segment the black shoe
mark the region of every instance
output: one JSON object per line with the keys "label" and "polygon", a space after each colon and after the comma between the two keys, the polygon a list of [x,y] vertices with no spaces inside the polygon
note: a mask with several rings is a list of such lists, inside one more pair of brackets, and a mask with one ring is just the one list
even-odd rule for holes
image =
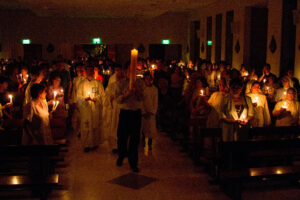
{"label": "black shoe", "polygon": [[139,171],[140,170],[136,167],[133,167],[131,168],[133,172],[138,173]]}
{"label": "black shoe", "polygon": [[89,152],[91,149],[89,147],[85,147],[87,148],[84,148],[84,152]]}
{"label": "black shoe", "polygon": [[91,150],[96,150],[98,147],[98,145],[93,147],[92,146]]}
{"label": "black shoe", "polygon": [[123,159],[122,158],[118,158],[116,164],[118,166],[122,166],[123,162]]}
{"label": "black shoe", "polygon": [[112,153],[115,154],[119,153],[118,152],[118,149],[114,148],[113,150],[112,148]]}

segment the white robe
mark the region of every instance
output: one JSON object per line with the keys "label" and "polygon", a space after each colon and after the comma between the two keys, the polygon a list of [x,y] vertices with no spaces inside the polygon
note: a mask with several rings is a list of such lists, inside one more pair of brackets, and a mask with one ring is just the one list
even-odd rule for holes
{"label": "white robe", "polygon": [[277,89],[276,92],[275,97],[275,101],[277,102],[281,101],[286,100],[287,96],[287,92],[288,88],[282,88],[284,87]]}
{"label": "white robe", "polygon": [[[222,100],[220,117],[221,119],[228,118],[236,120],[242,120],[250,116],[253,116],[254,114],[251,98],[246,96],[243,100],[243,104],[244,108],[239,118],[232,98],[229,94],[223,101]],[[222,125],[222,135],[223,141],[234,141],[238,140],[239,136],[239,134],[242,134],[242,130],[240,126],[236,123],[229,123],[223,122]]]}
{"label": "white robe", "polygon": [[209,113],[206,126],[208,127],[206,128],[217,128],[221,126],[219,116],[220,118],[221,108],[222,102],[225,97],[223,96],[222,92],[216,91],[218,92],[214,92],[210,97],[208,101],[208,103],[212,108],[211,112]]}
{"label": "white robe", "polygon": [[[85,79],[83,76],[78,76],[80,77],[74,77],[72,86],[73,84],[72,92],[70,100],[71,105],[72,103],[77,105],[78,95],[79,85],[81,81]],[[75,107],[72,114],[72,125],[73,129],[77,135],[80,131],[80,118],[81,120],[80,112],[78,107]]]}
{"label": "white robe", "polygon": [[31,92],[31,90],[30,92],[32,85],[35,83],[31,81],[28,85],[25,91],[25,95],[24,99],[23,106],[24,107],[29,103],[32,101]]}
{"label": "white robe", "polygon": [[[80,130],[81,134],[81,138],[83,142],[84,147],[93,147],[97,146],[100,142],[100,132],[102,124],[102,110],[104,94],[104,90],[101,82],[96,79],[89,80],[86,78],[80,82],[78,90],[78,98],[77,98],[81,119],[81,126]],[[95,98],[96,100],[95,102],[91,101],[87,101],[84,99],[89,97],[89,94],[91,98]]]}
{"label": "white robe", "polygon": [[286,102],[286,106],[287,106],[286,110],[291,112],[291,115],[286,116],[278,118],[276,120],[275,126],[279,127],[280,126],[286,126],[299,125],[300,109],[300,103],[297,101],[290,101],[286,100],[286,101],[281,101],[276,104],[274,109],[273,112],[280,110],[284,104]]}
{"label": "white robe", "polygon": [[[51,131],[48,107],[46,100],[42,102],[42,107],[39,105],[37,101],[33,100],[29,103],[27,103],[24,109],[23,115],[24,119],[27,119],[30,123],[31,130],[30,130],[37,140],[38,144],[43,145],[49,145],[53,144],[53,140]],[[32,139],[28,134],[24,133],[23,132],[22,140],[22,144],[25,145],[29,145],[33,143]]]}
{"label": "white robe", "polygon": [[142,120],[142,130],[145,136],[146,137],[150,138],[154,138],[157,132],[156,125],[156,115],[158,107],[158,89],[153,85],[149,87],[147,85],[144,89],[144,95],[142,112],[143,114],[147,113],[151,113],[150,117],[147,119],[143,117]]}
{"label": "white robe", "polygon": [[[107,137],[109,144],[113,147],[111,148],[116,148],[117,146],[117,133],[119,118],[120,109],[117,103],[115,98],[116,96],[116,90],[117,84],[116,79],[111,76],[107,87],[105,91],[106,97],[105,104],[103,112],[104,125],[103,126],[103,131]],[[111,97],[113,97],[113,99],[111,102]]]}
{"label": "white robe", "polygon": [[250,122],[251,126],[254,127],[260,127],[269,126],[271,123],[271,119],[267,100],[265,95],[259,94],[254,94],[250,93],[246,95],[249,96],[251,98],[252,102],[257,102],[257,106],[255,107],[253,107],[254,113],[254,117]]}

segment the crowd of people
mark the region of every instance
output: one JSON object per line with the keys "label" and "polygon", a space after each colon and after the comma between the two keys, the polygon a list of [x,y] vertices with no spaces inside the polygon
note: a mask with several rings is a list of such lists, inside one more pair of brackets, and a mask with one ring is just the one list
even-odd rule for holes
{"label": "crowd of people", "polygon": [[55,143],[55,139],[64,137],[68,129],[73,129],[73,133],[81,139],[84,152],[88,152],[97,148],[101,142],[108,141],[113,151],[118,154],[117,166],[121,166],[124,158],[128,157],[130,166],[134,172],[138,172],[138,148],[141,133],[143,137],[143,143],[148,150],[152,150],[152,142],[158,130],[169,133],[172,137],[178,133],[190,134],[195,127],[222,128],[224,141],[231,141],[238,140],[242,135],[243,130],[253,127],[280,126],[295,126],[300,125],[300,111],[298,96],[300,88],[298,79],[293,76],[293,71],[289,70],[280,78],[271,73],[271,66],[267,64],[263,66],[261,74],[256,74],[255,70],[242,65],[240,70],[233,68],[229,65],[222,62],[218,64],[202,61],[194,65],[191,61],[187,64],[182,61],[163,62],[155,59],[139,59],[137,69],[137,80],[132,86],[129,82],[129,62],[122,66],[105,57],[89,58],[77,58],[70,61],[64,60],[62,56],[58,56],[57,60],[51,63],[44,61],[36,61],[29,65],[19,60],[0,60],[0,105],[1,128],[6,130],[13,129],[23,129],[22,141],[23,145],[37,144],[46,145]]}

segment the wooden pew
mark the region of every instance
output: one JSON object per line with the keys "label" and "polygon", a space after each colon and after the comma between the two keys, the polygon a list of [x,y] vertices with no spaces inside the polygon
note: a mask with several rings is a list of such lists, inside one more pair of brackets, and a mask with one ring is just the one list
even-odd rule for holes
{"label": "wooden pew", "polygon": [[300,178],[300,166],[295,164],[299,160],[300,152],[300,139],[279,139],[275,140],[253,140],[245,141],[225,142],[221,142],[219,146],[220,157],[220,161],[218,165],[218,175],[221,188],[225,190],[234,199],[242,199],[242,191],[243,183],[253,182],[256,183],[260,182],[261,183],[265,180],[293,181],[295,184]]}
{"label": "wooden pew", "polygon": [[[20,190],[41,191],[39,195],[41,199],[46,199],[48,192],[55,188],[59,186],[59,175],[55,171],[55,165],[57,162],[57,157],[60,152],[60,145],[33,145],[29,146],[13,145],[9,145],[7,146],[0,146],[0,161],[2,168],[0,172],[0,187],[1,191],[12,191],[17,189]],[[2,169],[6,166],[6,170]]]}
{"label": "wooden pew", "polygon": [[[49,193],[53,189],[59,188],[59,175],[57,174],[52,174],[42,178],[38,177],[21,175],[0,175],[0,191],[4,191],[5,192],[15,190],[15,191],[24,190],[28,190],[32,191],[34,196],[39,198],[39,199],[43,200],[47,199],[47,197]],[[0,196],[0,198],[10,199],[9,195]]]}
{"label": "wooden pew", "polygon": [[[195,163],[198,164],[200,163],[200,158],[204,158],[210,164],[215,157],[217,152],[218,143],[221,139],[222,135],[222,129],[220,128],[201,128],[197,127],[199,128],[194,128],[193,138],[192,136],[190,139],[190,148],[192,152],[192,158]],[[210,146],[205,148],[205,144],[204,144],[206,139],[210,139],[208,141],[210,142]]]}

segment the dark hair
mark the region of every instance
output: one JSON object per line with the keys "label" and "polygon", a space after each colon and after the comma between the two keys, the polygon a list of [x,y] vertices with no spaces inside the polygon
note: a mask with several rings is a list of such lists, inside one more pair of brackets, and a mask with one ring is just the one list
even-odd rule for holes
{"label": "dark hair", "polygon": [[0,84],[2,84],[6,82],[8,83],[9,80],[7,80],[9,79],[3,76],[0,76]]}
{"label": "dark hair", "polygon": [[31,74],[36,77],[40,75],[39,74],[43,73],[44,68],[43,67],[39,67],[37,66],[33,68],[32,67]]}
{"label": "dark hair", "polygon": [[291,87],[289,87],[288,90],[293,90],[294,94],[298,93],[297,92],[295,88]]}
{"label": "dark hair", "polygon": [[150,76],[152,78],[150,71],[146,71],[143,75],[145,79],[146,76]]}
{"label": "dark hair", "polygon": [[57,78],[57,77],[61,78],[60,75],[61,74],[57,71],[55,71],[51,73],[50,76],[50,83],[53,84],[53,80]]}
{"label": "dark hair", "polygon": [[40,94],[47,88],[42,84],[33,84],[30,89],[30,92],[33,99],[34,99],[38,98],[39,94]]}
{"label": "dark hair", "polygon": [[239,78],[234,78],[236,79],[232,79],[230,82],[230,88],[233,89],[239,88],[243,88],[243,80]]}
{"label": "dark hair", "polygon": [[259,85],[261,84],[257,81],[254,81],[251,85],[251,89],[255,84],[259,84]]}
{"label": "dark hair", "polygon": [[270,70],[271,68],[270,64],[266,63],[265,66],[267,68]]}

